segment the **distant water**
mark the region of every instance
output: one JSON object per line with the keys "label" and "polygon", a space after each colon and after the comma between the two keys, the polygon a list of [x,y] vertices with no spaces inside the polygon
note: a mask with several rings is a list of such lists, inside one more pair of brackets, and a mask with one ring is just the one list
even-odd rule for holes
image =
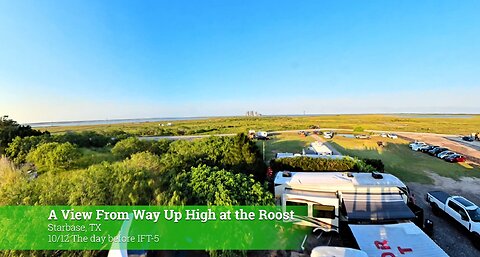
{"label": "distant water", "polygon": [[474,116],[475,115],[465,114],[391,114],[388,116],[393,116],[405,118],[461,118],[473,118]]}
{"label": "distant water", "polygon": [[355,135],[351,134],[337,134],[337,136],[342,136],[346,138],[355,138]]}
{"label": "distant water", "polygon": [[35,128],[41,127],[64,126],[77,126],[100,125],[114,124],[127,123],[137,123],[150,122],[167,121],[190,120],[206,119],[209,117],[171,117],[169,118],[150,118],[128,119],[116,119],[96,120],[74,121],[48,122],[27,123],[24,125],[29,125]]}

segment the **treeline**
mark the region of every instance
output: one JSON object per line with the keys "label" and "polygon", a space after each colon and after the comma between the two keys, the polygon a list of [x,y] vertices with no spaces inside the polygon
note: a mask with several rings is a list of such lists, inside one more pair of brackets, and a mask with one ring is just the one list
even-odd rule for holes
{"label": "treeline", "polygon": [[19,137],[21,138],[29,136],[38,136],[44,134],[48,134],[48,132],[41,132],[37,130],[32,129],[29,125],[20,125],[15,121],[11,119],[6,115],[0,117],[0,154],[2,153],[3,149],[7,147],[8,145],[14,138]]}
{"label": "treeline", "polygon": [[[51,135],[48,133],[42,134],[38,136],[16,137],[8,144],[4,151],[6,156],[11,159],[14,163],[19,164],[29,161],[34,162],[39,159],[33,155],[29,160],[28,156],[32,151],[41,146],[41,149],[36,152],[35,156],[49,156],[53,159],[62,159],[62,156],[67,155],[72,156],[66,161],[79,157],[78,152],[76,155],[78,148],[93,148],[112,147],[119,141],[128,137],[129,135],[121,131],[114,131],[107,134],[101,134],[96,132],[87,131],[83,132],[69,132],[62,134]],[[64,165],[61,161],[59,162],[53,162],[52,165]],[[61,168],[69,168],[68,166]]]}

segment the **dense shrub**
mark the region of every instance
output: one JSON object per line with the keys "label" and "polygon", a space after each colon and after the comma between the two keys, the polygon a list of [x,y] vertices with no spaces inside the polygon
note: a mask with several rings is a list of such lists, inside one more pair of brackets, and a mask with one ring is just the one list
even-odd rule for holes
{"label": "dense shrub", "polygon": [[32,136],[21,138],[23,137],[18,136],[10,143],[8,144],[8,148],[5,149],[5,153],[8,158],[13,161],[17,165],[25,162],[27,156],[30,151],[38,146],[38,145],[50,142],[54,139],[49,135],[43,135],[41,136]]}
{"label": "dense shrub", "polygon": [[[267,188],[253,178],[252,174],[248,176],[240,173],[235,173],[215,167],[209,167],[205,165],[200,165],[197,167],[192,167],[190,171],[178,175],[173,181],[169,190],[172,196],[177,194],[177,198],[182,199],[182,204],[215,205],[227,206],[232,205],[268,205],[273,203],[272,195],[268,192]],[[164,197],[164,199],[171,199],[175,197]]]}
{"label": "dense shrub", "polygon": [[75,132],[68,132],[64,134],[55,135],[53,141],[63,143],[69,142],[69,143],[77,145],[78,147],[93,148],[98,148],[107,146],[116,143],[116,138],[110,136],[91,131],[84,131],[79,133]]}
{"label": "dense shrub", "polygon": [[169,170],[176,170],[177,173],[202,164],[213,167],[215,166],[235,173],[250,174],[254,175],[258,180],[263,181],[265,177],[266,166],[262,159],[260,152],[257,146],[243,134],[232,137],[210,137],[198,140],[192,141],[179,140],[171,143],[169,152],[164,157],[164,161]]}
{"label": "dense shrub", "polygon": [[167,140],[151,141],[145,140],[141,140],[135,137],[131,137],[120,141],[112,148],[112,153],[116,156],[122,158],[126,158],[130,156],[135,153],[143,152],[147,151],[155,154],[160,155],[168,151],[170,143],[171,142]]}
{"label": "dense shrub", "polygon": [[[65,143],[70,143],[78,147],[85,148],[100,148],[112,146],[120,139],[125,138],[129,135],[121,131],[111,131],[104,134],[97,133],[97,132],[86,131],[81,133],[72,132],[68,132],[64,134],[53,135],[45,134],[38,136],[33,136],[23,137],[17,136],[8,146],[5,150],[6,156],[17,164],[24,163],[29,152],[36,148],[38,145],[52,142]],[[163,149],[165,143],[158,143],[159,147]]]}
{"label": "dense shrub", "polygon": [[54,142],[42,144],[30,152],[27,156],[27,161],[32,163],[38,168],[42,170],[47,170],[66,169],[71,168],[74,163],[76,159],[80,157],[80,152],[75,146],[70,143],[63,143]]}
{"label": "dense shrub", "polygon": [[370,159],[366,158],[361,160],[366,163],[366,164],[371,166],[376,170],[374,171],[384,172],[385,169],[384,164],[381,159]]}
{"label": "dense shrub", "polygon": [[359,126],[360,127],[356,127],[352,130],[355,132],[364,132],[364,128]]}
{"label": "dense shrub", "polygon": [[339,159],[341,160],[331,159],[315,158],[300,156],[301,157],[273,159],[270,163],[270,166],[274,172],[286,170],[292,171],[305,172],[325,171],[336,172],[354,171],[358,171],[357,161],[351,158]]}

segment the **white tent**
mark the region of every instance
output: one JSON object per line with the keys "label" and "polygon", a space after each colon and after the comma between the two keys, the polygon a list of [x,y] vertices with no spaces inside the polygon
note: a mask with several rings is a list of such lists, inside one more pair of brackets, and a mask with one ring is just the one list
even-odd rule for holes
{"label": "white tent", "polygon": [[333,153],[333,151],[327,146],[321,142],[317,141],[316,141],[312,143],[311,142],[311,146],[314,151],[318,154],[321,155],[332,155]]}

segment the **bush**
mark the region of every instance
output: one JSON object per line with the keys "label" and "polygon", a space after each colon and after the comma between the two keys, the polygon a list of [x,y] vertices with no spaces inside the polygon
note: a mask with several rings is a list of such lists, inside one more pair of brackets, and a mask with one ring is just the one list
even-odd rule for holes
{"label": "bush", "polygon": [[160,155],[168,151],[170,145],[170,141],[166,140],[153,141],[141,140],[135,137],[131,137],[126,139],[119,141],[111,150],[114,155],[121,158],[126,158],[130,156],[135,153],[143,152],[147,151],[157,155]]}
{"label": "bush", "polygon": [[214,166],[231,171],[235,173],[250,174],[254,175],[259,181],[263,181],[265,177],[266,166],[262,159],[261,153],[255,143],[248,139],[245,134],[238,134],[237,136],[231,137],[210,137],[193,141],[188,141],[182,140],[176,141],[171,144],[169,152],[164,156],[169,170],[175,169],[178,172],[203,164],[210,166]]}
{"label": "bush", "polygon": [[205,165],[200,165],[197,167],[192,167],[190,172],[182,173],[174,179],[170,190],[177,192],[181,198],[185,200],[186,204],[211,205],[227,206],[236,205],[268,205],[273,204],[273,197],[266,187],[254,179],[252,175],[236,174],[232,172],[214,167],[209,167]]}
{"label": "bush", "polygon": [[301,157],[288,158],[274,159],[270,162],[270,166],[274,172],[282,171],[287,170],[289,171],[306,172],[324,171],[335,172],[358,171],[357,161],[353,159],[347,158],[338,160],[334,159],[313,158],[309,157],[305,157],[301,156]]}
{"label": "bush", "polygon": [[52,170],[59,169],[64,169],[71,168],[76,160],[76,159],[80,157],[80,152],[75,146],[70,143],[63,143],[54,142],[42,144],[28,154],[26,160],[34,164],[37,168],[45,170],[48,169]]}
{"label": "bush", "polygon": [[96,132],[90,131],[84,131],[79,133],[73,132],[68,132],[64,134],[59,135],[55,135],[54,141],[64,143],[68,142],[76,145],[80,147],[91,148],[97,148],[104,147],[108,145],[113,145],[116,141],[116,139],[112,137],[107,135],[103,135]]}
{"label": "bush", "polygon": [[364,162],[366,162],[364,163],[371,166],[376,170],[374,171],[384,172],[384,165],[382,161],[383,160],[377,159],[370,159],[366,158],[361,160]]}
{"label": "bush", "polygon": [[6,156],[16,164],[20,164],[25,162],[27,157],[28,153],[41,144],[47,143],[52,141],[52,138],[48,135],[43,135],[41,136],[31,136],[22,138],[18,136],[11,142],[5,150]]}
{"label": "bush", "polygon": [[355,132],[364,132],[364,128],[362,127],[356,127],[352,130]]}

